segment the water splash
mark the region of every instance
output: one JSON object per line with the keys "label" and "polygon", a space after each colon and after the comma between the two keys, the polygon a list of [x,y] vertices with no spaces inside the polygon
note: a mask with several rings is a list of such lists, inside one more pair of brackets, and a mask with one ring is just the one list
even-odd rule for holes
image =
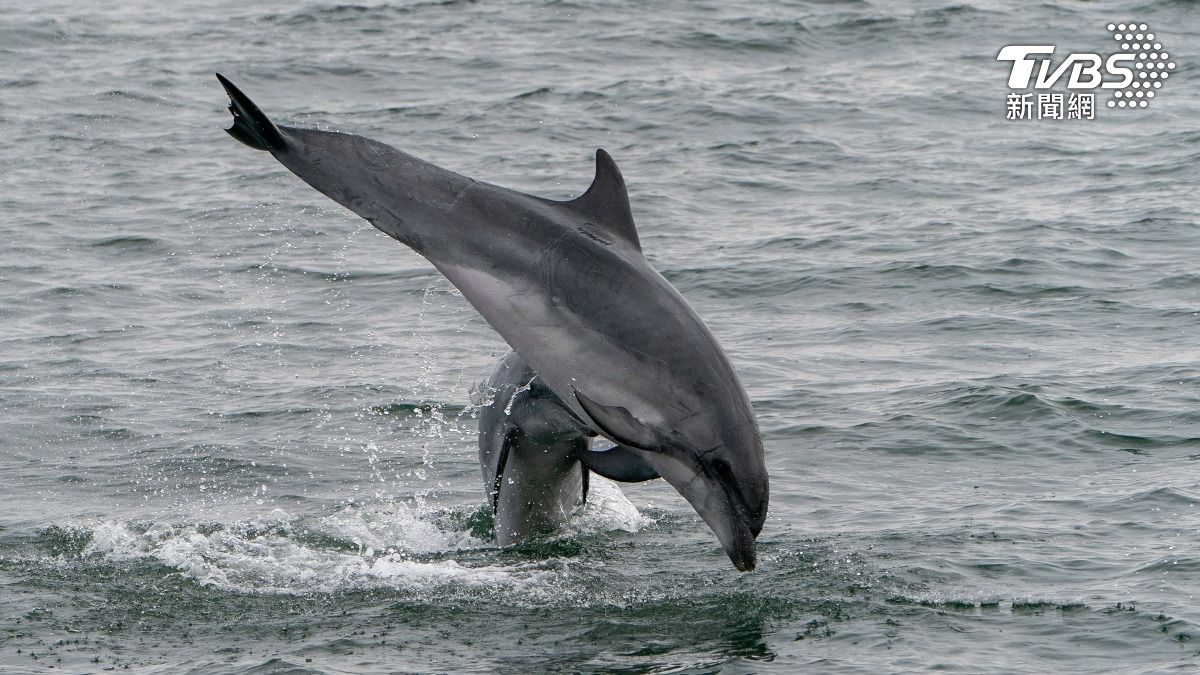
{"label": "water splash", "polygon": [[[165,565],[201,584],[230,592],[256,594],[296,594],[379,588],[410,591],[490,589],[529,589],[553,581],[555,561],[535,556],[510,564],[496,564],[498,548],[472,525],[475,508],[446,511],[403,503],[383,503],[360,506],[349,505],[322,516],[294,516],[277,509],[265,518],[227,523],[144,523],[111,520],[74,526],[74,537],[87,542],[78,549],[79,557],[119,562],[152,561]],[[635,532],[653,521],[638,512],[616,485],[604,479],[595,479],[588,503],[577,510],[555,541],[615,531]]]}

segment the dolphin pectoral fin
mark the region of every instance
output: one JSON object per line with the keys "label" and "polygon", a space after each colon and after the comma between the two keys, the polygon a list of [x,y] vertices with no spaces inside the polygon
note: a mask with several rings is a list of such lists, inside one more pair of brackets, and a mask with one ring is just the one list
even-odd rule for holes
{"label": "dolphin pectoral fin", "polygon": [[225,130],[237,140],[252,148],[265,151],[280,150],[286,148],[286,142],[279,130],[270,120],[240,89],[219,73],[216,76],[230,97],[229,110],[234,119],[233,126]]}
{"label": "dolphin pectoral fin", "polygon": [[605,478],[620,482],[640,482],[660,478],[659,473],[632,448],[624,445],[619,445],[605,450],[584,449],[576,452],[576,456],[582,464],[587,469]]}
{"label": "dolphin pectoral fin", "polygon": [[618,444],[646,450],[655,450],[661,448],[665,439],[664,434],[639,421],[625,408],[618,406],[607,406],[593,401],[577,390],[573,390],[576,398],[583,409],[596,425],[598,431]]}
{"label": "dolphin pectoral fin", "polygon": [[575,199],[564,204],[607,232],[627,243],[640,252],[640,243],[633,219],[626,187],[621,173],[612,157],[604,149],[596,149],[596,173],[592,184],[584,194]]}

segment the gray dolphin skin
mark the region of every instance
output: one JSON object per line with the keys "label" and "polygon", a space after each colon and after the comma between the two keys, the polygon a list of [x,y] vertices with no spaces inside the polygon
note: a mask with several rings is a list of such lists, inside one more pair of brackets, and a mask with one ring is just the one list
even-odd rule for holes
{"label": "gray dolphin skin", "polygon": [[537,380],[535,374],[516,353],[512,352],[504,358],[488,383],[488,393],[494,392],[491,404],[481,407],[479,425],[479,460],[493,515],[496,540],[501,545],[514,544],[535,536],[549,534],[556,530],[587,496],[588,471],[579,457],[589,451],[591,442],[587,428],[559,403],[556,396]]}
{"label": "gray dolphin skin", "polygon": [[765,522],[768,500],[768,479],[756,419],[744,389],[720,345],[683,297],[643,257],[622,175],[608,153],[597,150],[595,180],[583,195],[571,201],[549,200],[467,178],[373,140],[347,134],[274,125],[236,86],[217,74],[231,100],[232,136],[252,148],[267,151],[301,179],[429,260],[509,344],[543,389],[590,434],[602,435],[618,445],[612,452],[582,452],[619,479],[646,474],[646,466],[673,486],[708,524],[739,571],[756,567],[756,538]]}

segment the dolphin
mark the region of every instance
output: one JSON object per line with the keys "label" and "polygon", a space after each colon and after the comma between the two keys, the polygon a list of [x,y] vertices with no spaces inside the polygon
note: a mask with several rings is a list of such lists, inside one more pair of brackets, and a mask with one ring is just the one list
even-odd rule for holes
{"label": "dolphin", "polygon": [[479,460],[493,516],[494,530],[498,544],[507,546],[541,534],[551,533],[586,498],[589,473],[578,457],[590,449],[591,439],[545,386],[537,382],[535,374],[514,351],[504,358],[488,383],[487,392],[495,392],[491,404],[481,407],[479,414]]}
{"label": "dolphin", "polygon": [[501,545],[511,545],[539,535],[552,533],[572,512],[576,506],[586,502],[591,472],[621,482],[637,482],[658,478],[657,472],[640,458],[619,447],[592,449],[595,432],[575,416],[536,375],[515,351],[503,358],[484,390],[493,396],[490,404],[481,406],[479,416],[479,457],[485,488],[492,511],[496,538]]}
{"label": "dolphin", "polygon": [[350,134],[275,125],[245,94],[220,74],[216,74],[231,99],[232,124],[227,133],[251,148],[268,152],[302,180],[429,260],[494,328],[564,408],[589,429],[618,445],[617,458],[635,459],[674,486],[714,532],[737,570],[756,568],[756,538],[764,525],[768,504],[768,479],[757,421],[745,391],[723,349],[686,300],[643,256],[623,177],[609,153],[596,150],[596,175],[589,189],[569,202],[545,199],[465,177],[373,140]]}

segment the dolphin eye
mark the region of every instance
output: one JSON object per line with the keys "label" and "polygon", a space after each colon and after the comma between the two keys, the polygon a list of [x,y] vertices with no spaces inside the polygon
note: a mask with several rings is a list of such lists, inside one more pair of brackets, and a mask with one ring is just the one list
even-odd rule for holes
{"label": "dolphin eye", "polygon": [[717,478],[723,483],[728,484],[732,483],[734,478],[732,468],[728,461],[723,458],[717,458],[711,461],[710,465]]}

